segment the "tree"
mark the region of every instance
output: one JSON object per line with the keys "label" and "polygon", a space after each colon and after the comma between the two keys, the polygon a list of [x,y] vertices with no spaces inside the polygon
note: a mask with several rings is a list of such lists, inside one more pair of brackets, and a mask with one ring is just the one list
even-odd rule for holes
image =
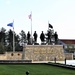
{"label": "tree", "polygon": [[20,45],[20,36],[16,34],[15,37],[15,50],[18,51],[22,51],[22,49]]}
{"label": "tree", "polygon": [[6,41],[6,32],[5,34],[6,29],[2,27],[0,33],[0,53],[4,53],[6,48],[5,49]]}
{"label": "tree", "polygon": [[0,33],[0,42],[4,43],[5,46],[6,43],[5,41],[6,37],[6,32],[5,34],[6,29],[2,27]]}
{"label": "tree", "polygon": [[[6,30],[5,28],[2,27],[0,31],[0,52],[3,52],[7,50],[7,51],[13,51],[13,31],[11,29],[9,31],[5,32]],[[18,35],[14,32],[14,43],[15,43],[15,49],[16,51],[22,51],[23,50],[23,44],[26,42],[26,35],[25,32],[22,29],[20,34],[20,36]],[[20,37],[21,36],[21,37]]]}
{"label": "tree", "polygon": [[10,29],[7,33],[7,46],[8,46],[7,50],[10,51],[8,50],[12,51],[13,47],[13,31]]}
{"label": "tree", "polygon": [[0,46],[0,54],[3,54],[5,51],[5,47],[1,41]]}
{"label": "tree", "polygon": [[[10,29],[7,33],[7,51],[13,51],[13,31]],[[18,35],[14,32],[14,41],[15,47],[15,51],[22,51],[22,49],[20,45],[20,36]]]}
{"label": "tree", "polygon": [[24,31],[22,29],[20,35],[21,36],[20,41],[21,44],[23,45],[26,41],[26,35]]}

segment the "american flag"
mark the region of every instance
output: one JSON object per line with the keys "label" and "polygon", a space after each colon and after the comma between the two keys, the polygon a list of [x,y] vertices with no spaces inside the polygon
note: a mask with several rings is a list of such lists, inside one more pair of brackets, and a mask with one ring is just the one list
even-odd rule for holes
{"label": "american flag", "polygon": [[28,15],[29,19],[33,20],[32,19],[32,15],[30,15],[32,14]]}

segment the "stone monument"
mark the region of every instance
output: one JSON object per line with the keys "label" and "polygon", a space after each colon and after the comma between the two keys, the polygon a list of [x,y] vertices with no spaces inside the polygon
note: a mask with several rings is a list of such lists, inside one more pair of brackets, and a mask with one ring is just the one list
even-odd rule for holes
{"label": "stone monument", "polygon": [[63,61],[65,58],[63,47],[62,45],[28,45],[24,48],[25,52],[25,58],[23,59],[27,60],[38,61],[54,61],[55,57],[57,61]]}

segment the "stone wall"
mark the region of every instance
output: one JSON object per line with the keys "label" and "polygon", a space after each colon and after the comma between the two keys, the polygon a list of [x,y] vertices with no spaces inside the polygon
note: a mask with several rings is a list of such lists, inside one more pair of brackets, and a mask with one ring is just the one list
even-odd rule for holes
{"label": "stone wall", "polygon": [[4,54],[0,54],[0,60],[21,60],[22,58],[22,52],[13,52],[15,53],[11,52],[7,52]]}
{"label": "stone wall", "polygon": [[27,45],[24,49],[24,51],[22,52],[14,52],[12,55],[12,52],[7,52],[4,54],[0,54],[0,60],[23,60],[21,59],[26,60],[39,61],[54,61],[55,57],[57,61],[62,61],[66,58],[65,57],[63,49],[63,46],[61,45]]}
{"label": "stone wall", "polygon": [[73,60],[73,53],[65,53],[65,58],[68,60]]}
{"label": "stone wall", "polygon": [[62,61],[66,58],[65,57],[63,49],[63,46],[61,45],[28,45],[24,48],[25,52],[24,55],[25,53],[24,57],[25,55],[24,59],[28,60],[37,61],[54,61],[55,57],[57,61]]}
{"label": "stone wall", "polygon": [[6,56],[7,60],[21,60],[22,58],[22,52],[13,52],[15,53],[11,52],[6,52]]}
{"label": "stone wall", "polygon": [[6,53],[4,54],[0,54],[0,60],[6,60],[7,58],[6,57]]}

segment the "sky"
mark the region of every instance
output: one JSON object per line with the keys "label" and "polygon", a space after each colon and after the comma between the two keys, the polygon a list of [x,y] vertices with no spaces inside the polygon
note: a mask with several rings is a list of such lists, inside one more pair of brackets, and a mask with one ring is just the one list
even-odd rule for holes
{"label": "sky", "polygon": [[0,28],[4,27],[8,32],[9,29],[13,29],[12,28],[7,26],[7,24],[13,22],[14,19],[14,31],[18,34],[22,31],[20,30],[24,30],[26,33],[26,35],[29,30],[31,33],[31,21],[28,17],[28,15],[30,15],[32,11],[32,32],[33,34],[35,30],[36,31],[38,35],[38,39],[39,37],[39,36],[41,33],[41,31],[45,31],[43,32],[46,33],[48,29],[48,20],[50,24],[52,24],[54,31],[55,33],[55,30],[58,34],[58,38],[61,39],[75,39],[75,31],[74,33],[75,29],[75,0],[0,0]]}

